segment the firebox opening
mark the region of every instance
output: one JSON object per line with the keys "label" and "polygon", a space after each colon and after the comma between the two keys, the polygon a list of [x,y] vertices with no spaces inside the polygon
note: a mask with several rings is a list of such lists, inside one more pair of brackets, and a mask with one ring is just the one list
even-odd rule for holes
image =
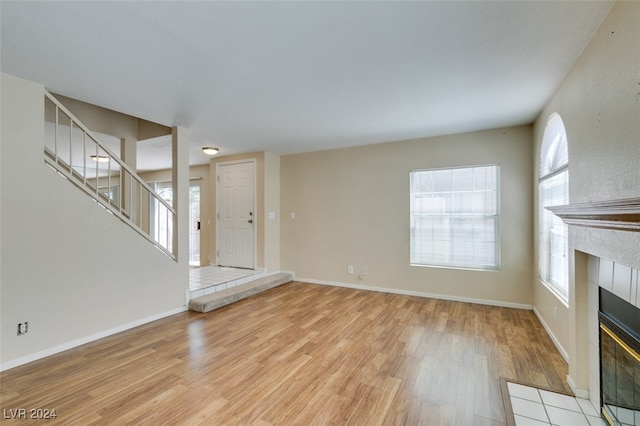
{"label": "firebox opening", "polygon": [[600,358],[602,415],[610,425],[629,426],[640,426],[640,310],[607,290],[600,288],[600,310],[599,314],[600,328]]}

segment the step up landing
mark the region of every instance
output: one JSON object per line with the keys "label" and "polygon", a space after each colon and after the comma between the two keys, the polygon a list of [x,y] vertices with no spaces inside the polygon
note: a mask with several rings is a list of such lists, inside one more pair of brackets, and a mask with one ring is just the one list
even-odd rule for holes
{"label": "step up landing", "polygon": [[189,302],[189,309],[193,311],[201,312],[205,313],[251,296],[270,289],[289,282],[293,281],[292,274],[286,273],[280,273],[254,280],[238,286],[192,299]]}

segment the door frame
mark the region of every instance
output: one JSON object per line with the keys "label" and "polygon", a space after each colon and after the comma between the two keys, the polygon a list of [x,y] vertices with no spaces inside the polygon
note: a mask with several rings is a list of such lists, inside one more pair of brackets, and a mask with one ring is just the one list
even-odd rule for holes
{"label": "door frame", "polygon": [[251,163],[253,170],[253,206],[254,218],[253,247],[253,265],[251,269],[255,270],[257,261],[257,246],[258,234],[260,223],[257,212],[257,158],[249,158],[245,159],[219,162],[216,163],[215,178],[216,198],[215,213],[214,217],[215,221],[216,237],[216,249],[215,251],[216,265],[220,265],[219,258],[219,251],[221,234],[220,229],[219,213],[220,199],[220,183],[219,179],[221,166],[235,165],[238,164]]}

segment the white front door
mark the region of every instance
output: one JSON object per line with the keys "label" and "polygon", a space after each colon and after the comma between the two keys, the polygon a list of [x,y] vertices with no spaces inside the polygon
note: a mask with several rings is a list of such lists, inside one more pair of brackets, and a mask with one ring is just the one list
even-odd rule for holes
{"label": "white front door", "polygon": [[256,217],[254,205],[255,169],[255,161],[238,163],[217,165],[217,242],[218,264],[222,266],[228,266],[246,268],[254,268],[255,235]]}

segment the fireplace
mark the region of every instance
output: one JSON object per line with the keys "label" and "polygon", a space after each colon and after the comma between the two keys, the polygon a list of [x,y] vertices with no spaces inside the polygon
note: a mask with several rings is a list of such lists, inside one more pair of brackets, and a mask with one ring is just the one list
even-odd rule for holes
{"label": "fireplace", "polygon": [[[589,398],[593,405],[601,410],[602,416],[611,425],[640,425],[640,301],[640,260],[636,235],[640,232],[640,197],[589,202],[548,208],[570,226],[570,257],[575,261],[569,275],[574,277],[573,300],[570,313],[574,319],[576,351],[574,359],[568,359],[571,373],[567,377],[570,386],[576,394],[584,398]],[[582,339],[584,331],[587,338]]]}
{"label": "fireplace", "polygon": [[599,295],[600,363],[600,384],[601,392],[600,396],[602,413],[603,418],[611,425],[630,426],[640,426],[640,309],[605,289],[600,286]]}

